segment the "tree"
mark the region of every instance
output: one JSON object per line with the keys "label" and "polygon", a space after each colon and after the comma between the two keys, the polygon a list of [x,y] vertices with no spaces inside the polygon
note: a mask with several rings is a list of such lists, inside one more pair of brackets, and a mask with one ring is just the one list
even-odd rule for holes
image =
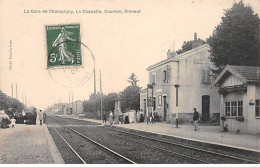
{"label": "tree", "polygon": [[131,83],[132,86],[137,86],[137,82],[139,81],[134,73],[133,72],[129,78],[128,77],[128,82]]}
{"label": "tree", "polygon": [[224,11],[224,15],[221,22],[215,29],[212,35],[208,39],[207,41],[210,46],[210,60],[214,63],[216,67],[222,67],[228,64],[231,65],[260,66],[260,53],[259,49],[260,43],[260,21],[258,15],[254,13],[253,9],[249,6],[245,6],[245,4],[241,1],[238,3],[234,3],[233,7]]}
{"label": "tree", "polygon": [[132,73],[128,80],[129,83],[131,83],[131,85],[125,88],[123,92],[122,93],[121,99],[122,101],[122,110],[124,111],[128,109],[130,109],[139,110],[140,106],[140,97],[139,92],[141,88],[138,85],[137,87],[137,82],[139,81],[134,73]]}
{"label": "tree", "polygon": [[[101,117],[98,115],[101,110],[101,94],[99,93],[95,94],[91,94],[89,97],[89,100],[85,101],[83,105],[84,111],[85,112],[87,117],[90,118],[94,118],[96,119]],[[115,104],[115,103],[114,99],[118,97],[118,94],[116,93],[110,93],[107,95],[103,95],[102,98],[102,104],[103,104],[102,108],[104,112],[112,110],[113,112]]]}
{"label": "tree", "polygon": [[180,54],[192,49],[192,41],[184,41],[182,47],[182,49],[179,49],[177,52],[177,54]]}
{"label": "tree", "polygon": [[[1,90],[0,93],[0,110],[6,110],[4,111],[8,114],[11,114],[13,112],[22,112],[22,110],[26,109],[26,106],[18,100],[14,98],[12,98],[8,96],[4,93]],[[12,111],[9,111],[9,109],[11,109],[12,107]]]}
{"label": "tree", "polygon": [[140,87],[136,86],[130,86],[126,87],[122,93],[121,99],[122,101],[122,110],[125,111],[129,109],[139,110],[140,106],[140,94],[139,96]]}
{"label": "tree", "polygon": [[118,94],[116,93],[109,93],[109,94],[103,97],[103,109],[106,111],[113,111],[115,108],[115,103],[114,99],[118,97]]}
{"label": "tree", "polygon": [[[175,53],[179,54],[183,53],[192,49],[192,42],[194,41],[190,40],[192,41],[184,41],[182,47],[182,49],[180,49]],[[207,43],[203,40],[199,38],[198,41],[202,41],[202,45],[203,44]]]}

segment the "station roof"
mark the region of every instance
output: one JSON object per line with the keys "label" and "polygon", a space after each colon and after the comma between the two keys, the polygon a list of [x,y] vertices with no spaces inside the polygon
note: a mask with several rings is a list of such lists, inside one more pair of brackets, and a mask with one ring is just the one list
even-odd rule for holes
{"label": "station roof", "polygon": [[194,53],[195,53],[199,50],[201,49],[205,49],[207,50],[209,49],[209,45],[207,44],[203,44],[205,45],[202,45],[198,47],[192,49],[183,53],[177,55],[173,57],[165,59],[159,62],[149,66],[146,70],[148,71],[164,64],[171,62],[177,62],[190,56]]}
{"label": "station roof", "polygon": [[121,100],[121,97],[119,96],[113,99],[112,100],[112,101],[116,101]]}
{"label": "station roof", "polygon": [[260,67],[254,66],[243,66],[227,65],[218,76],[215,80],[214,82],[214,86],[215,85],[222,82],[226,77],[227,75],[231,73],[232,74],[240,79],[245,83],[250,82],[260,82]]}
{"label": "station roof", "polygon": [[147,88],[145,88],[139,91],[141,92],[138,93],[146,93],[147,92]]}

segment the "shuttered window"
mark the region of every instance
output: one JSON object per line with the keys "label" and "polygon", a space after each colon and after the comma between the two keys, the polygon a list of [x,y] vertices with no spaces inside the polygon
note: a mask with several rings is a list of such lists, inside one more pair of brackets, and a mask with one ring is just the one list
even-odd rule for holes
{"label": "shuttered window", "polygon": [[168,80],[167,77],[168,79],[167,74],[167,70],[163,70],[163,81],[164,83],[168,83]]}
{"label": "shuttered window", "polygon": [[260,100],[256,100],[255,107],[255,115],[256,117],[260,117]]}
{"label": "shuttered window", "polygon": [[202,70],[202,82],[205,83],[210,83],[210,70]]}
{"label": "shuttered window", "polygon": [[155,79],[155,75],[153,73],[152,75],[152,79],[151,77],[152,81],[152,84],[155,84],[156,83]]}
{"label": "shuttered window", "polygon": [[156,107],[156,97],[153,97],[153,108],[155,111]]}
{"label": "shuttered window", "polygon": [[242,101],[238,101],[238,116],[243,116],[243,102]]}

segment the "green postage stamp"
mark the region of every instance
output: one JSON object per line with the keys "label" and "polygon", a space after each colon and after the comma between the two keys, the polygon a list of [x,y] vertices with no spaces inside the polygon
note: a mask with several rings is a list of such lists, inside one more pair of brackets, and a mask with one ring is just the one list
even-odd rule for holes
{"label": "green postage stamp", "polygon": [[57,25],[45,26],[46,35],[47,49],[47,67],[49,68],[60,67],[81,66],[82,64],[82,54],[81,50],[80,33],[80,24],[69,24],[65,25]]}

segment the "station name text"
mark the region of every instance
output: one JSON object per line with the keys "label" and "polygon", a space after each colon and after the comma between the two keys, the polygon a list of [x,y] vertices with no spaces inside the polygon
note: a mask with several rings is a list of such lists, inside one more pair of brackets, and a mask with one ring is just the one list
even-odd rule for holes
{"label": "station name text", "polygon": [[125,10],[127,9],[121,10],[89,10],[85,9],[69,10],[65,10],[49,9],[45,9],[41,10],[37,9],[24,9],[24,11],[23,12],[27,14],[139,14],[143,11],[141,10]]}

